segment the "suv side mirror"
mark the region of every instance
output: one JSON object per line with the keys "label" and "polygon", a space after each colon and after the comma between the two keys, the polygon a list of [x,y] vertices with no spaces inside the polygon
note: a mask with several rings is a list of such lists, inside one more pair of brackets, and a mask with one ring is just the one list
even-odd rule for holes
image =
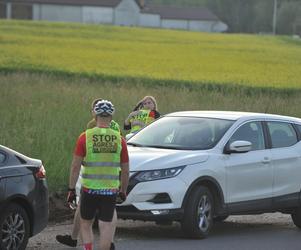
{"label": "suv side mirror", "polygon": [[224,153],[226,154],[237,153],[245,153],[250,151],[252,146],[252,143],[248,141],[235,141],[231,143],[227,143],[224,149]]}

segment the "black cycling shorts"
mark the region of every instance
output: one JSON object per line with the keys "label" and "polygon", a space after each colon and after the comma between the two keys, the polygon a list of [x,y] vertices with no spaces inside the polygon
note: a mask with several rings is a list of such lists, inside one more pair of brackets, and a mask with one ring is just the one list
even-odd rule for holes
{"label": "black cycling shorts", "polygon": [[97,219],[106,222],[111,222],[112,220],[116,202],[116,195],[106,195],[90,194],[86,192],[82,191],[81,193],[80,204],[80,214],[82,219],[87,220],[91,220],[95,218],[97,212]]}

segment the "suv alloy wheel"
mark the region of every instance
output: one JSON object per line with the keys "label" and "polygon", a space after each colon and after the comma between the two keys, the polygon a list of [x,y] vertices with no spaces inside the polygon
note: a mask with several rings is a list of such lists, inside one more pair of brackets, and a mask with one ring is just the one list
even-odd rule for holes
{"label": "suv alloy wheel", "polygon": [[181,224],[183,232],[188,236],[186,237],[195,238],[205,238],[209,233],[212,227],[213,223],[213,217],[214,205],[212,195],[208,188],[203,186],[199,186],[194,189],[190,195],[187,202],[185,206],[184,215]]}

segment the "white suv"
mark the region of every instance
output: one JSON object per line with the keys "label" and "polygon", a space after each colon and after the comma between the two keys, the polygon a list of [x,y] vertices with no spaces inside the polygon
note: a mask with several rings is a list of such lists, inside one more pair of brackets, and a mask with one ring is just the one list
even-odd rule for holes
{"label": "white suv", "polygon": [[184,232],[188,237],[202,238],[208,235],[214,221],[223,220],[229,215],[271,212],[279,211],[291,214],[294,224],[301,229],[301,119],[275,115],[239,112],[197,111],[171,113],[159,119],[145,128],[129,139],[128,146],[130,161],[130,180],[127,200],[117,206],[118,218],[155,221],[161,223],[176,221],[180,222]]}

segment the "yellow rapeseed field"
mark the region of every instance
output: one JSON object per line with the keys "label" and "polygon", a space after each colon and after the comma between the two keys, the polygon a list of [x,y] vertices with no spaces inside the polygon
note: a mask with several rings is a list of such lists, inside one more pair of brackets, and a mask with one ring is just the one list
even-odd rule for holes
{"label": "yellow rapeseed field", "polygon": [[183,81],[200,83],[227,84],[235,84],[259,87],[292,88],[301,88],[301,42],[288,37],[278,37],[258,35],[214,34],[194,32],[121,27],[94,25],[70,24],[24,21],[2,21],[0,23],[0,70],[33,70],[51,72],[83,73],[89,75],[111,76]]}

